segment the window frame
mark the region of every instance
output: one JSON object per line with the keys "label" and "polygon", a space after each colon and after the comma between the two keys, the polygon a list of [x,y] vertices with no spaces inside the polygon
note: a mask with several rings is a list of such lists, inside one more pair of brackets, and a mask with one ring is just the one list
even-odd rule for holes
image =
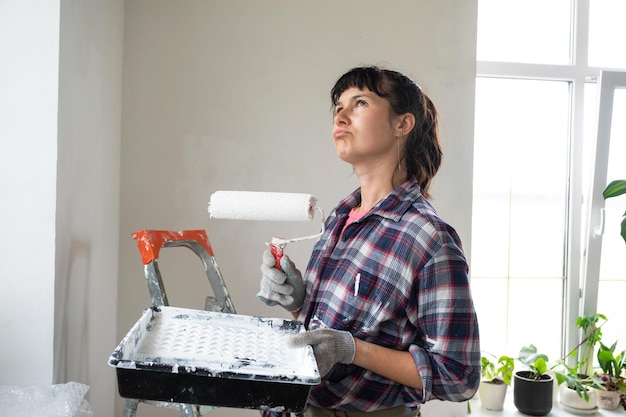
{"label": "window frame", "polygon": [[[563,310],[562,341],[562,357],[578,345],[579,331],[576,325],[577,318],[585,312],[595,311],[597,302],[598,276],[589,278],[586,285],[583,278],[583,261],[582,244],[586,238],[583,228],[584,223],[583,214],[583,154],[585,83],[597,82],[601,74],[602,68],[588,66],[588,51],[590,0],[572,0],[570,65],[536,64],[486,61],[476,61],[476,78],[484,77],[541,80],[564,81],[569,83],[571,89],[570,100],[570,145],[568,159],[569,166],[568,175],[568,213],[566,234],[565,283]],[[603,169],[606,181],[606,161]],[[583,299],[583,287],[585,287],[585,296]],[[595,289],[596,298],[592,300]]]}
{"label": "window frame", "polygon": [[604,214],[605,200],[602,195],[608,181],[607,172],[609,160],[613,111],[614,91],[619,88],[626,88],[626,71],[602,71],[598,81],[597,120],[595,150],[595,168],[592,172],[593,177],[590,186],[588,206],[586,246],[586,255],[584,261],[584,274],[586,278],[583,283],[582,294],[582,314],[594,314],[597,308],[599,290],[600,264],[602,249],[602,236],[604,232]]}

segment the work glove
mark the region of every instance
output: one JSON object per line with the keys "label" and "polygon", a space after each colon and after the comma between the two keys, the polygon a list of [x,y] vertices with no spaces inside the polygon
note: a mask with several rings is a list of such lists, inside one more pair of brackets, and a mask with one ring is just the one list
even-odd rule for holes
{"label": "work glove", "polygon": [[319,373],[321,377],[325,376],[332,368],[337,363],[350,364],[353,362],[355,354],[355,342],[353,337],[350,332],[330,329],[317,329],[296,334],[290,337],[288,342],[289,346],[296,348],[303,347],[311,344],[318,367]]}
{"label": "work glove", "polygon": [[263,258],[261,267],[262,275],[260,286],[260,290],[257,296],[262,302],[269,306],[280,305],[290,312],[295,312],[301,309],[305,294],[305,289],[301,273],[287,255],[283,255],[280,261],[280,265],[283,271],[275,267],[276,261],[269,248],[263,254]]}

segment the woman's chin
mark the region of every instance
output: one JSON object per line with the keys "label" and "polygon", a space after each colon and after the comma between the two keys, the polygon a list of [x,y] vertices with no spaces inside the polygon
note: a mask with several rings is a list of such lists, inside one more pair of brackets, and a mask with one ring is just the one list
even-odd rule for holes
{"label": "woman's chin", "polygon": [[342,161],[350,163],[350,154],[348,150],[345,146],[341,146],[337,144],[336,145],[336,153],[337,155]]}

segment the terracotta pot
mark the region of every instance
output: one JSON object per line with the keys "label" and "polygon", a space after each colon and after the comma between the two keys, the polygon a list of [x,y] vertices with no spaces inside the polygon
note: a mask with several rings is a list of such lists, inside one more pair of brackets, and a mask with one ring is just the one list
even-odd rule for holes
{"label": "terracotta pot", "polygon": [[603,409],[610,410],[616,409],[620,404],[620,391],[609,391],[595,390],[597,395],[597,402],[599,407]]}
{"label": "terracotta pot", "polygon": [[521,413],[534,416],[545,416],[552,410],[553,394],[553,382],[554,378],[550,375],[546,374],[542,375],[541,379],[537,380],[529,378],[531,373],[528,371],[517,371],[514,375],[514,405]]}
{"label": "terracotta pot", "polygon": [[481,381],[479,388],[479,396],[481,404],[481,408],[488,410],[497,411],[502,411],[508,385],[500,380],[494,380],[497,382],[485,381]]}

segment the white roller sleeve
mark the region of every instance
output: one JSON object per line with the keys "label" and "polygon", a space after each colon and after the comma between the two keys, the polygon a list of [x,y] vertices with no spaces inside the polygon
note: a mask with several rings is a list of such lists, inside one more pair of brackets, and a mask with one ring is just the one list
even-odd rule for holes
{"label": "white roller sleeve", "polygon": [[211,218],[221,219],[244,220],[277,221],[310,221],[314,215],[314,211],[317,200],[313,195],[297,193],[261,192],[243,191],[217,191],[210,196],[208,210]]}

